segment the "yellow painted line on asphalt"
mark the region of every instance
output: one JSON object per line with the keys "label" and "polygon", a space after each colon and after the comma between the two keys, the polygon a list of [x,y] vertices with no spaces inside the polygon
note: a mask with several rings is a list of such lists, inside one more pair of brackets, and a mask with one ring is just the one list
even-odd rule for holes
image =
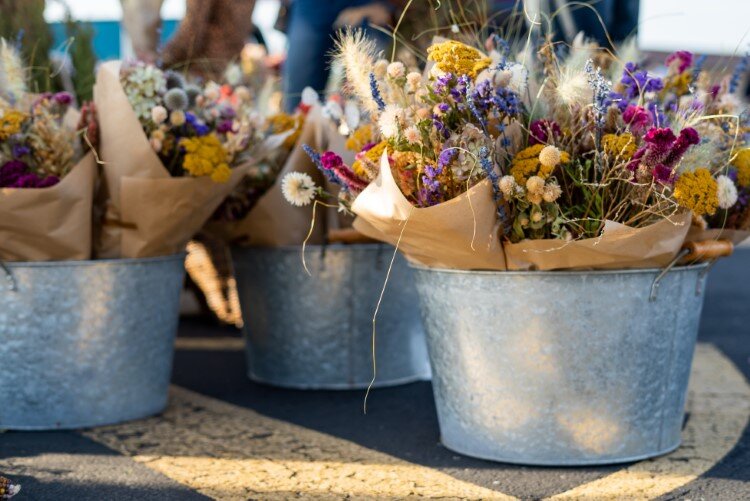
{"label": "yellow painted line on asphalt", "polygon": [[209,497],[222,500],[245,500],[250,498],[285,499],[292,497],[317,498],[338,498],[350,496],[360,499],[447,498],[508,500],[515,499],[499,492],[456,479],[439,471],[410,463],[358,445],[354,443],[259,414],[251,410],[236,406],[174,386],[171,393],[170,406],[163,415],[135,422],[85,431],[85,435]]}
{"label": "yellow painted line on asphalt", "polygon": [[733,449],[740,439],[747,425],[750,414],[750,388],[743,374],[717,349],[710,345],[699,344],[696,351],[688,398],[688,410],[690,417],[682,435],[683,442],[680,448],[668,455],[634,464],[605,477],[580,486],[549,499],[556,500],[645,500],[658,498],[695,480],[715,465]]}
{"label": "yellow painted line on asphalt", "polygon": [[[215,499],[228,500],[255,498],[286,499],[291,497],[316,498],[400,499],[409,498],[515,499],[500,492],[475,485],[430,468],[418,465],[363,447],[352,442],[261,415],[251,410],[174,387],[168,409],[163,415],[131,423],[86,431],[85,435],[197,491]],[[632,465],[600,479],[580,486],[551,498],[584,500],[653,499],[691,482],[719,462],[739,441],[750,414],[750,387],[742,374],[716,348],[699,344],[692,373],[688,409],[691,415],[683,435],[683,446],[670,455]]]}
{"label": "yellow painted line on asphalt", "polygon": [[177,350],[192,351],[240,351],[244,349],[244,339],[236,337],[178,337],[175,341],[175,347]]}

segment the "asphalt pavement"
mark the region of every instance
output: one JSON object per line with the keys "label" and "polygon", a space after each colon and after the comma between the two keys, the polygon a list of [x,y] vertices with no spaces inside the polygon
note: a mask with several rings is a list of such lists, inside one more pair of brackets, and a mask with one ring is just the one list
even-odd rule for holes
{"label": "asphalt pavement", "polygon": [[240,332],[199,318],[182,319],[175,360],[170,408],[160,416],[123,425],[71,432],[7,432],[0,434],[0,475],[8,476],[23,486],[17,500],[155,500],[303,498],[385,498],[422,497],[524,499],[658,499],[723,500],[750,499],[750,286],[750,249],[739,249],[734,256],[716,263],[708,281],[690,397],[697,407],[688,409],[683,447],[668,457],[628,465],[576,468],[537,468],[494,463],[464,457],[441,447],[430,382],[374,390],[368,400],[368,415],[362,415],[363,391],[293,391],[256,384],[246,379]]}

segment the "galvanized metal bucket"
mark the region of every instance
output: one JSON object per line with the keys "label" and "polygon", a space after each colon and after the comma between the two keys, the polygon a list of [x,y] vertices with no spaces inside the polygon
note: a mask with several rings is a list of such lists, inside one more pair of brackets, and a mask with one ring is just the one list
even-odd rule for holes
{"label": "galvanized metal bucket", "polygon": [[664,454],[679,447],[687,387],[703,301],[703,285],[707,269],[705,265],[673,268],[668,274],[658,270],[541,272],[471,272],[414,268],[433,371],[433,385],[443,445],[465,455],[497,461],[533,465],[583,465],[628,462]]}
{"label": "galvanized metal bucket", "polygon": [[[285,387],[304,389],[358,389],[367,387],[372,378],[372,320],[393,254],[393,247],[376,244],[307,246],[306,263],[311,275],[304,271],[299,247],[275,248],[235,248],[232,252],[244,322],[248,376],[254,381]],[[412,273],[403,258],[397,255],[377,317],[376,330],[377,377],[374,386],[389,386],[430,378],[430,369]]]}
{"label": "galvanized metal bucket", "polygon": [[174,343],[179,315],[179,297],[184,275],[183,255],[156,258],[89,261],[6,263],[0,271],[0,429],[32,430],[81,428],[115,423],[147,416],[161,411],[166,406]]}

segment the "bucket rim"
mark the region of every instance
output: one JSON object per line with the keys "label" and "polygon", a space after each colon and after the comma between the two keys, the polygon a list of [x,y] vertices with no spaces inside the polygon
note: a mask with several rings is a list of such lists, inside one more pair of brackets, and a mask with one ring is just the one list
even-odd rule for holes
{"label": "bucket rim", "polygon": [[[416,271],[457,275],[486,276],[518,276],[541,277],[566,276],[598,275],[649,274],[658,274],[663,272],[668,268],[632,268],[610,269],[576,270],[466,270],[430,267],[416,263],[408,262],[409,266]],[[669,273],[676,272],[701,271],[706,269],[713,263],[709,262],[703,262],[694,264],[674,266],[668,270]]]}
{"label": "bucket rim", "polygon": [[2,263],[10,269],[17,268],[40,268],[81,267],[85,267],[101,265],[118,265],[151,264],[184,260],[187,252],[180,252],[180,253],[163,256],[158,256],[138,258],[113,258],[99,259],[77,260],[37,261],[3,261]]}
{"label": "bucket rim", "polygon": [[[328,251],[337,251],[354,249],[367,250],[381,250],[385,248],[395,249],[391,244],[374,242],[372,243],[361,243],[347,244],[343,243],[321,244],[309,244],[305,246],[305,251],[323,250]],[[240,253],[247,252],[292,252],[297,253],[301,252],[302,244],[297,245],[269,246],[252,246],[232,245],[230,249],[232,253],[236,252]]]}

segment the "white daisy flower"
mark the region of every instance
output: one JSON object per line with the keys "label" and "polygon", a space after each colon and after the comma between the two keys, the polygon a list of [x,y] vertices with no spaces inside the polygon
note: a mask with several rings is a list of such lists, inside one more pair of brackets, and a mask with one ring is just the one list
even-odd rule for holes
{"label": "white daisy flower", "polygon": [[388,104],[381,113],[378,123],[381,133],[386,139],[389,139],[398,136],[403,116],[403,109],[396,105]]}
{"label": "white daisy flower", "polygon": [[292,172],[283,177],[281,188],[285,199],[291,204],[299,207],[309,205],[315,196],[316,186],[313,180],[308,174],[299,172]]}

